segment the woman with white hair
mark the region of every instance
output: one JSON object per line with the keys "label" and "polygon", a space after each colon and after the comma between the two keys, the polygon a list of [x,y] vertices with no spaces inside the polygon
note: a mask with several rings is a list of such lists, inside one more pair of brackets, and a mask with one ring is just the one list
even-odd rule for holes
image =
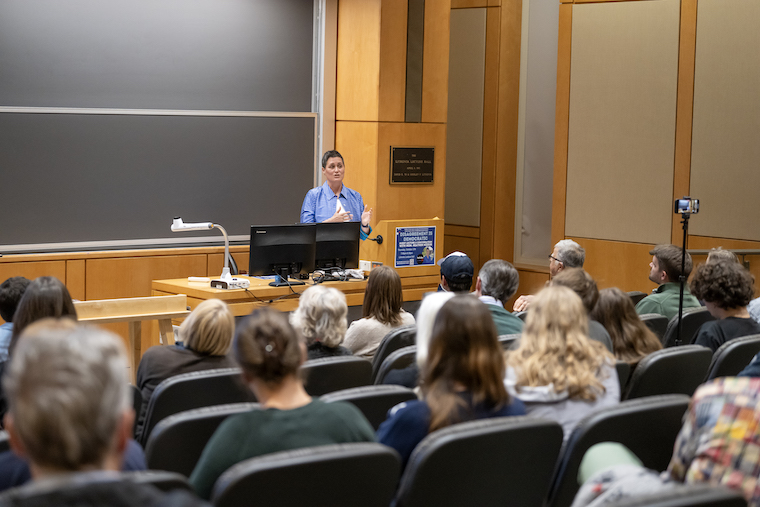
{"label": "woman with white hair", "polygon": [[344,339],[347,328],[347,307],[345,295],[340,291],[334,288],[317,285],[308,288],[301,294],[298,307],[290,316],[291,325],[300,332],[306,338],[308,359],[315,359],[327,357],[352,355],[351,351],[341,345]]}
{"label": "woman with white hair", "polygon": [[136,434],[139,438],[142,432],[149,401],[156,387],[163,381],[175,375],[197,371],[233,367],[237,365],[227,355],[230,349],[235,329],[234,318],[226,304],[218,299],[209,299],[200,303],[180,326],[179,336],[184,345],[164,346],[154,346],[145,351],[139,364],[136,376],[136,385],[141,392],[143,401],[137,423]]}

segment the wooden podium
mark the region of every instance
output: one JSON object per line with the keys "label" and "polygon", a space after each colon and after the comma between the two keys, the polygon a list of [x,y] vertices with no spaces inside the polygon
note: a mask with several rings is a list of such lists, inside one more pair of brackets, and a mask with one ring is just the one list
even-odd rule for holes
{"label": "wooden podium", "polygon": [[[395,268],[403,282],[413,278],[429,287],[420,289],[413,295],[405,293],[404,300],[420,300],[426,291],[435,290],[440,280],[440,267],[434,263],[443,256],[444,220],[437,218],[432,219],[390,220],[380,221],[373,230],[369,238],[375,238],[379,235],[383,237],[383,244],[368,240],[361,242],[360,249],[360,259],[379,263]],[[435,233],[433,259],[433,264],[397,265],[397,230],[412,228],[435,228]]]}

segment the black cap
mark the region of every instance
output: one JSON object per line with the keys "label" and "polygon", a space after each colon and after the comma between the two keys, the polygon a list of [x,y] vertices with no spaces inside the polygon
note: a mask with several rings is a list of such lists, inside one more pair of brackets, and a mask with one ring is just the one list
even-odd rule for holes
{"label": "black cap", "polygon": [[474,267],[472,262],[467,255],[458,251],[454,251],[444,258],[438,261],[441,268],[441,273],[446,280],[454,282],[463,282],[469,279],[471,281],[474,274]]}

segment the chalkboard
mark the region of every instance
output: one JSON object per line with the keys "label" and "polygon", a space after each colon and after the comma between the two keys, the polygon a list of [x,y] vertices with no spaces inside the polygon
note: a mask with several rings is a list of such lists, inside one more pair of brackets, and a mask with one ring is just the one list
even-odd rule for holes
{"label": "chalkboard", "polygon": [[0,143],[0,253],[18,250],[22,244],[45,250],[45,244],[114,241],[125,247],[141,244],[162,245],[186,236],[221,237],[217,232],[170,233],[171,218],[181,216],[185,222],[210,221],[223,225],[230,235],[249,235],[250,225],[297,223],[304,194],[315,182],[317,114],[313,113],[314,0],[0,0]]}

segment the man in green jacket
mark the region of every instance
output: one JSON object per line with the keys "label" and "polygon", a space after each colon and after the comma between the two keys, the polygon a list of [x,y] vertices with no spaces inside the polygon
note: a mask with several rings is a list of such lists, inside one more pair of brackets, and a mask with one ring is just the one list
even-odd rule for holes
{"label": "man in green jacket", "polygon": [[[671,319],[678,313],[680,288],[679,278],[681,270],[682,248],[672,245],[658,245],[648,253],[653,256],[649,265],[650,269],[649,279],[658,285],[652,294],[642,299],[635,307],[638,314],[656,313]],[[684,285],[683,309],[701,307],[699,301],[691,294],[688,284]],[[684,275],[687,279],[692,269],[692,260],[690,255],[686,252],[684,270]]]}
{"label": "man in green jacket", "polygon": [[505,303],[516,293],[519,283],[519,274],[512,264],[506,261],[498,259],[493,259],[486,262],[480,270],[477,277],[475,295],[486,304],[491,314],[497,329],[498,335],[521,334],[524,322],[504,308]]}

